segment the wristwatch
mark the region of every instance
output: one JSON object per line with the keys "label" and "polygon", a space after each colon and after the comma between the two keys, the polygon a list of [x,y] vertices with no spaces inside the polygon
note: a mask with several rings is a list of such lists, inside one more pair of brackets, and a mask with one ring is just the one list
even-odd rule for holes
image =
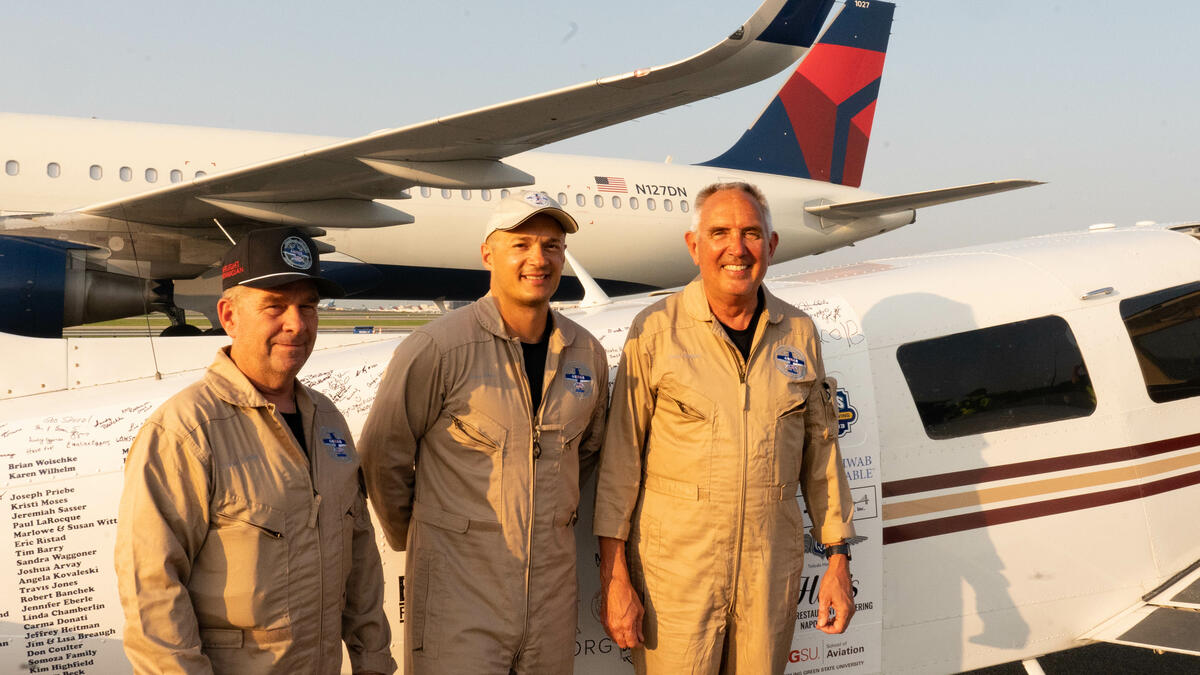
{"label": "wristwatch", "polygon": [[850,545],[843,543],[836,544],[825,546],[824,551],[824,556],[828,561],[833,555],[842,554],[846,555],[847,561],[853,560],[850,553]]}

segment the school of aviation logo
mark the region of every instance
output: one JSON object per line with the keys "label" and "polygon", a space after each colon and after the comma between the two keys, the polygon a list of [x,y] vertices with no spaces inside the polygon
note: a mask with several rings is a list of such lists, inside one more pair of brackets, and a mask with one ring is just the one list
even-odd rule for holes
{"label": "school of aviation logo", "polygon": [[294,236],[289,236],[282,242],[281,249],[281,255],[286,264],[296,269],[307,270],[312,267],[313,260],[309,248],[302,238]]}
{"label": "school of aviation logo", "polygon": [[849,433],[853,424],[858,421],[859,416],[856,408],[850,405],[848,392],[844,389],[838,388],[836,394],[836,403],[838,426],[838,437],[840,438]]}
{"label": "school of aviation logo", "polygon": [[591,395],[594,388],[594,377],[591,370],[585,365],[574,363],[568,363],[565,367],[564,379],[568,384],[568,390],[574,395],[579,398],[585,398]]}
{"label": "school of aviation logo", "polygon": [[539,191],[527,193],[524,197],[525,201],[534,206],[539,207],[545,207],[550,205],[551,201],[549,195],[544,192]]}
{"label": "school of aviation logo", "polygon": [[782,373],[792,379],[802,379],[807,373],[807,367],[802,351],[794,347],[787,345],[781,345],[775,349],[773,361],[777,369]]}
{"label": "school of aviation logo", "polygon": [[336,461],[343,463],[350,462],[352,458],[347,450],[347,444],[346,440],[338,435],[336,431],[327,427],[322,427],[320,433],[321,443],[325,446],[330,457]]}

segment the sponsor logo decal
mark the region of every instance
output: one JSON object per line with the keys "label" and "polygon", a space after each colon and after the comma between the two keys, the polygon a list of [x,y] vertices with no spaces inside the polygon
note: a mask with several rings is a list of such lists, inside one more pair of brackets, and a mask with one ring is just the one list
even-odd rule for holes
{"label": "sponsor logo decal", "polygon": [[238,259],[223,266],[222,271],[222,279],[228,278],[243,273],[244,269]]}
{"label": "sponsor logo decal", "polygon": [[585,398],[591,396],[594,389],[594,377],[591,370],[585,365],[574,363],[568,363],[565,367],[564,379],[567,383],[568,389],[572,394],[579,398]]}
{"label": "sponsor logo decal", "polygon": [[285,263],[296,269],[307,270],[311,268],[313,261],[312,256],[308,247],[304,240],[295,236],[289,236],[282,242],[281,249],[281,255]]}
{"label": "sponsor logo decal", "polygon": [[795,379],[802,379],[807,373],[807,366],[803,356],[803,352],[797,348],[787,345],[781,345],[775,349],[774,356],[774,364],[779,371],[790,378]]}
{"label": "sponsor logo decal", "polygon": [[850,404],[847,390],[838,387],[836,394],[836,405],[838,425],[838,437],[841,438],[850,432],[853,424],[858,421],[859,416],[856,408]]}
{"label": "sponsor logo decal", "polygon": [[335,430],[322,426],[320,434],[321,442],[326,448],[327,452],[332,459],[339,462],[346,463],[352,461],[352,457],[347,450],[347,442]]}

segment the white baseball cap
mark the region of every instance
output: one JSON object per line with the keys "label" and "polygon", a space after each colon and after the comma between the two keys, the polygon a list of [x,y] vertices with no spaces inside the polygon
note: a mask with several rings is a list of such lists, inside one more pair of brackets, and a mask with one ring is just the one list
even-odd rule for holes
{"label": "white baseball cap", "polygon": [[567,234],[578,232],[578,225],[574,218],[564,211],[557,201],[552,198],[544,191],[528,190],[519,190],[511,193],[506,197],[499,201],[484,229],[483,238],[484,242],[494,231],[506,231],[516,228],[533,216],[539,214],[545,214],[555,219]]}

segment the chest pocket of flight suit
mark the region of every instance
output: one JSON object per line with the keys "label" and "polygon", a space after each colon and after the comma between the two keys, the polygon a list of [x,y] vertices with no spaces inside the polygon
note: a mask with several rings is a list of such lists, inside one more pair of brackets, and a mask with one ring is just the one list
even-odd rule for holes
{"label": "chest pocket of flight suit", "polygon": [[230,500],[214,506],[206,540],[193,564],[188,586],[200,628],[276,629],[290,625],[288,604],[289,546],[285,512],[268,505],[245,501]]}
{"label": "chest pocket of flight suit", "polygon": [[812,380],[789,383],[787,392],[777,397],[773,406],[775,417],[773,433],[771,462],[776,484],[782,485],[799,480],[804,450],[806,417],[815,412],[809,408],[813,405],[821,405],[822,401],[812,400],[810,395],[818,395]]}
{"label": "chest pocket of flight suit", "polygon": [[659,386],[655,401],[655,408],[651,422],[645,464],[647,473],[698,483],[700,488],[707,489],[711,466],[712,441],[715,422],[715,408],[711,400],[692,389],[673,381],[664,381]]}

